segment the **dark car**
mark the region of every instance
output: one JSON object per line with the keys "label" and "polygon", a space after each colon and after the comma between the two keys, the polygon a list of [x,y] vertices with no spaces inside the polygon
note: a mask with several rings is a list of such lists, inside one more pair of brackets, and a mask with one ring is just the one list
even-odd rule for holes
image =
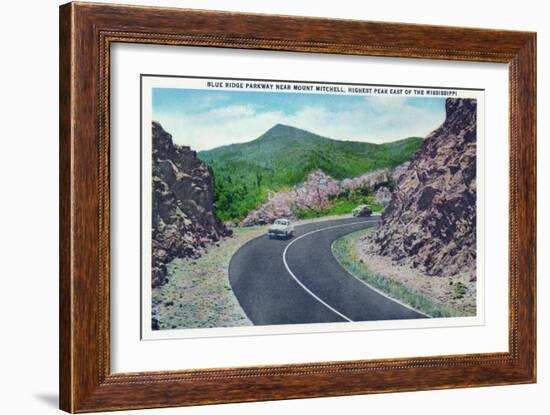
{"label": "dark car", "polygon": [[360,205],[358,206],[352,210],[352,213],[354,217],[368,217],[372,215],[372,210],[366,205]]}

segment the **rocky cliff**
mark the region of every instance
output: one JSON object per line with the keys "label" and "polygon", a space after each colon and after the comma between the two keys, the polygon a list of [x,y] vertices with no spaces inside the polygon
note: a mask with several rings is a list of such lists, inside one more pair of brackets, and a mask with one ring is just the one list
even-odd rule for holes
{"label": "rocky cliff", "polygon": [[175,145],[170,134],[165,131],[159,123],[153,122],[152,127],[152,284],[155,288],[166,281],[166,264],[175,258],[191,258],[200,256],[209,244],[215,243],[229,233],[214,213],[213,194],[213,177],[207,166],[196,157],[196,153],[188,147]]}
{"label": "rocky cliff", "polygon": [[412,157],[410,163],[395,175],[396,185],[389,204],[383,213],[379,227],[372,241],[378,253],[392,258],[400,263],[411,265],[430,275],[445,276],[466,272],[475,277],[476,255],[476,99],[446,99],[446,118],[443,124],[426,137],[422,146]]}

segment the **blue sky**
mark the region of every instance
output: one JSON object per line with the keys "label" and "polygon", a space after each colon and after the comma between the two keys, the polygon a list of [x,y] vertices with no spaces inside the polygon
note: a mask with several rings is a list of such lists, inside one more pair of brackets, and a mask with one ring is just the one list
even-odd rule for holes
{"label": "blue sky", "polygon": [[178,144],[187,145],[198,151],[213,148],[222,145],[253,140],[278,123],[290,125],[335,139],[383,143],[411,136],[425,136],[443,122],[445,115],[444,98],[428,98],[292,93],[282,93],[235,91],[222,91],[164,88],[153,88],[153,119],[159,121]]}

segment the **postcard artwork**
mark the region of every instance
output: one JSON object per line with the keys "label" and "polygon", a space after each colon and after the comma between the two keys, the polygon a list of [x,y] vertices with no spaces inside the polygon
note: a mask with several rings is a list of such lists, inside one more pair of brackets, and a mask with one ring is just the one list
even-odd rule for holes
{"label": "postcard artwork", "polygon": [[142,339],[390,328],[409,328],[483,324],[483,232],[482,219],[483,153],[483,91],[448,88],[143,75],[142,88]]}

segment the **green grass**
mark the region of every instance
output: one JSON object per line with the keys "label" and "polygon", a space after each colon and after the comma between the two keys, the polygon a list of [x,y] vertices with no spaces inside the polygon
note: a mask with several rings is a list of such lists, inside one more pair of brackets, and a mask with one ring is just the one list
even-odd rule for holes
{"label": "green grass", "polygon": [[366,205],[370,208],[372,212],[380,212],[384,209],[384,205],[374,203],[372,192],[364,193],[360,190],[349,193],[344,193],[336,197],[331,200],[331,206],[326,208],[300,208],[295,210],[295,216],[299,219],[307,219],[331,215],[337,215],[350,214],[354,208],[360,205]]}
{"label": "green grass", "polygon": [[432,317],[453,317],[465,315],[462,312],[411,290],[399,282],[386,278],[382,275],[371,272],[366,265],[360,262],[356,255],[354,247],[359,237],[364,235],[366,231],[362,230],[344,236],[338,239],[333,243],[332,248],[333,254],[340,264],[353,275],[393,298],[398,300]]}
{"label": "green grass", "polygon": [[422,138],[412,137],[397,141],[378,145],[370,143],[334,140],[289,126],[277,125],[258,138],[250,142],[219,147],[211,150],[199,152],[198,157],[206,163],[214,174],[214,192],[217,215],[223,220],[240,221],[249,212],[267,200],[268,191],[279,191],[287,189],[304,181],[308,173],[320,169],[337,180],[356,176],[374,169],[395,166],[409,159],[422,143]]}
{"label": "green grass", "polygon": [[460,282],[459,282],[454,285],[453,296],[454,299],[462,299],[466,293],[467,291],[467,289],[465,285]]}

